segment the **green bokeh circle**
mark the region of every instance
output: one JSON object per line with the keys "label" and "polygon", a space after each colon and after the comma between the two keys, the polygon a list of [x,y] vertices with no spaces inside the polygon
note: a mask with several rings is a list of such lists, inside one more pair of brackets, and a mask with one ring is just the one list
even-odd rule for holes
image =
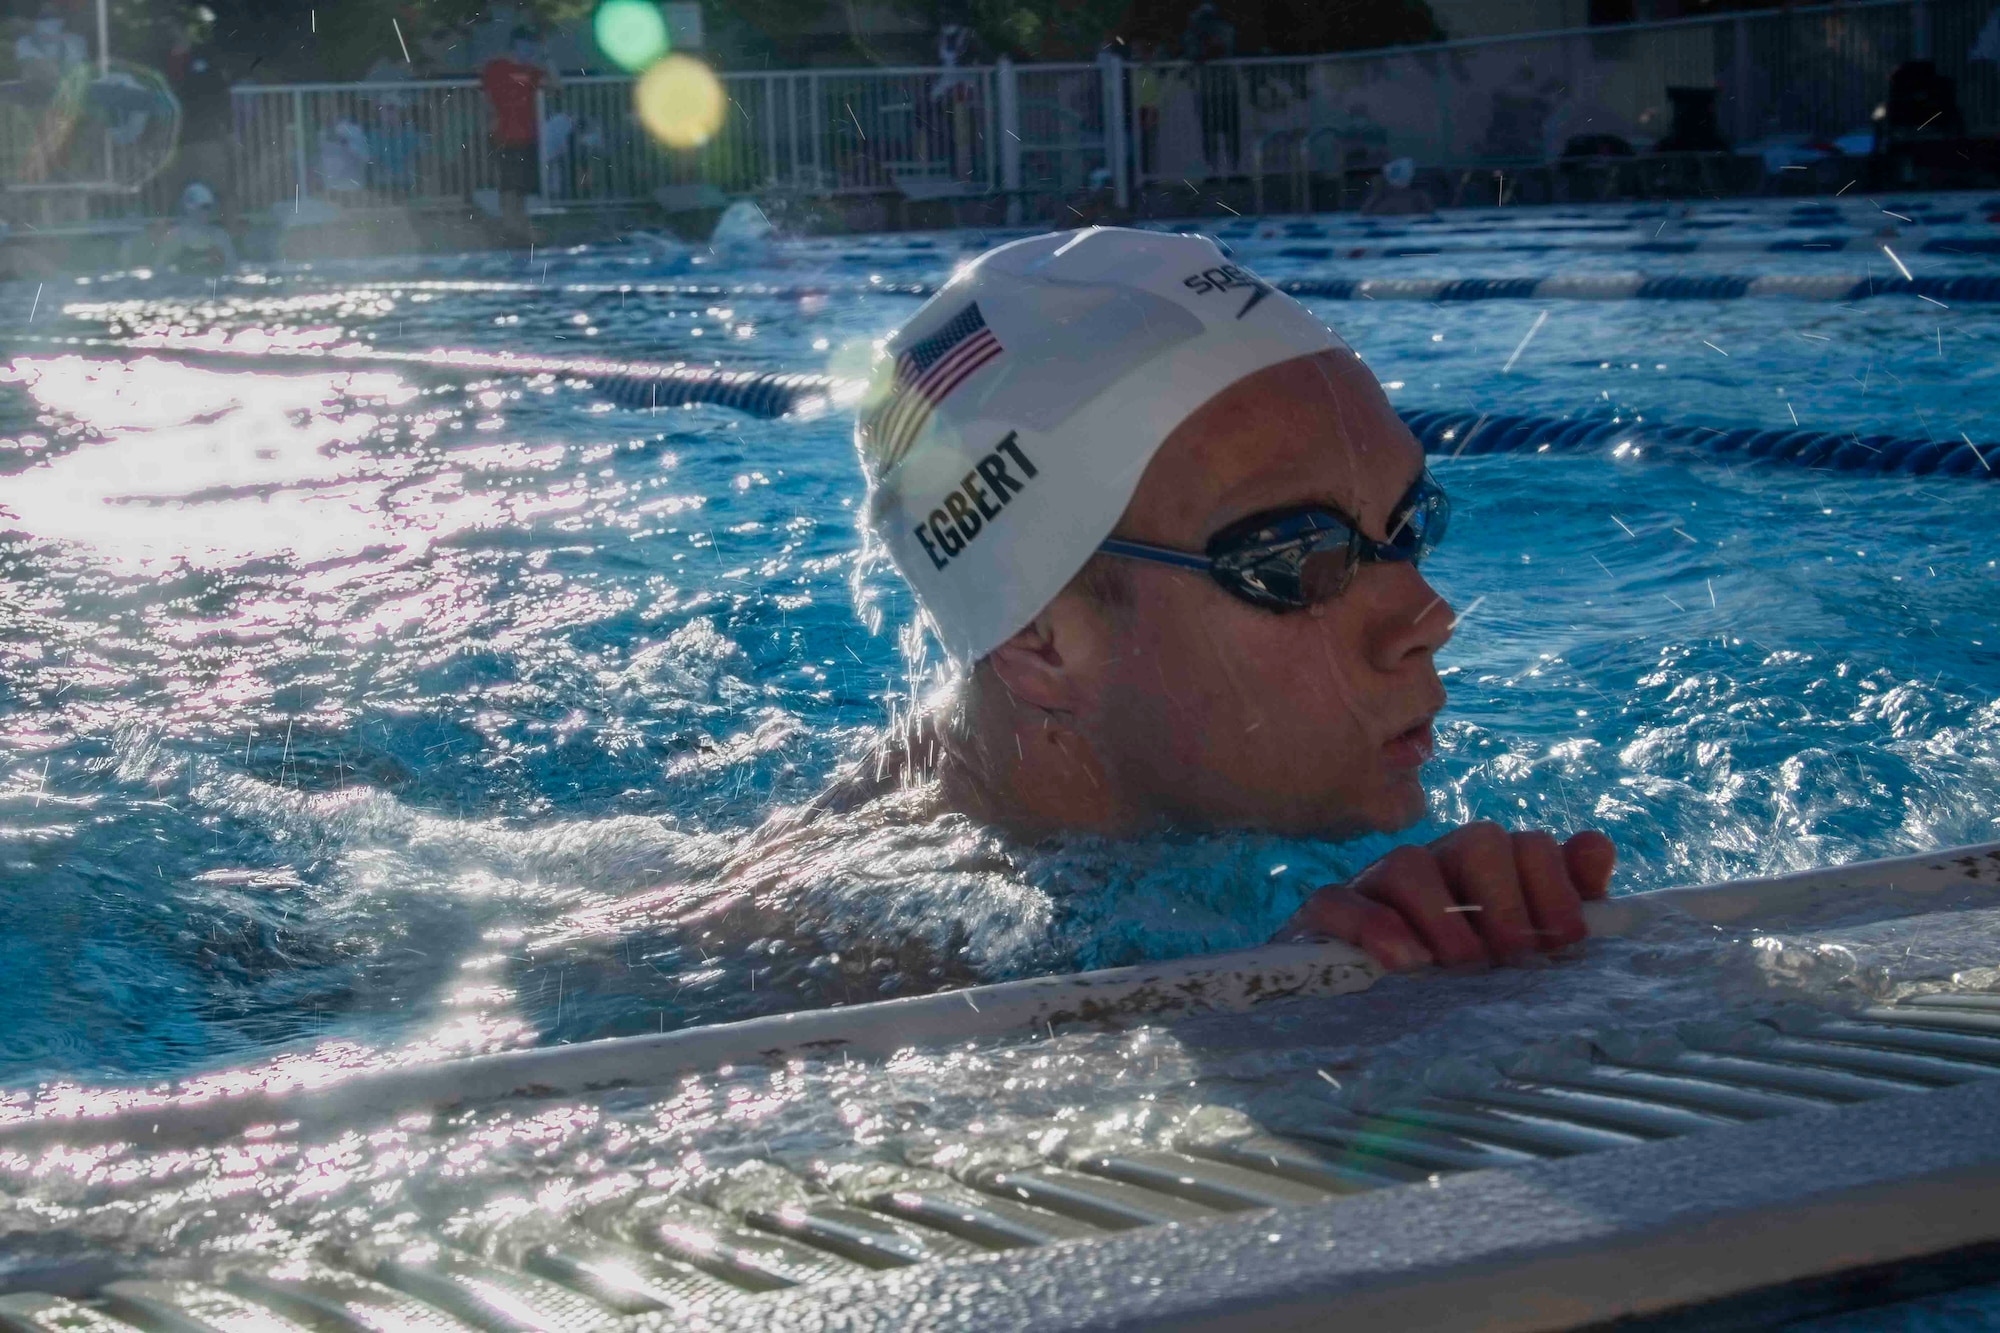
{"label": "green bokeh circle", "polygon": [[604,55],[629,72],[641,72],[666,54],[669,48],[669,37],[665,20],[654,0],[605,0],[595,11],[592,24],[595,41]]}

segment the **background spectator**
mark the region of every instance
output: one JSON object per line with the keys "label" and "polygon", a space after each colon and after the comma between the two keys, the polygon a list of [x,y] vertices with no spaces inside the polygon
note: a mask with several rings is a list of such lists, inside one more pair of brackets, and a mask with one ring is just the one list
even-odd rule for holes
{"label": "background spectator", "polygon": [[973,105],[979,87],[972,76],[960,71],[960,66],[974,62],[978,55],[976,32],[967,25],[954,21],[940,24],[937,43],[937,59],[945,71],[933,84],[930,95],[934,110],[931,120],[933,128],[929,138],[944,150],[941,155],[950,161],[953,177],[968,180],[973,174],[972,156],[975,133]]}
{"label": "background spectator", "polygon": [[526,212],[526,197],[540,191],[540,123],[536,95],[541,89],[560,87],[553,73],[542,65],[540,48],[534,31],[517,27],[511,37],[511,56],[497,56],[485,63],[480,81],[489,106],[493,156],[497,172],[502,224],[513,243],[528,243],[532,235]]}
{"label": "background spectator", "polygon": [[367,133],[352,117],[342,116],[333,126],[320,128],[317,139],[321,189],[338,203],[363,189],[372,153]]}
{"label": "background spectator", "polygon": [[1134,47],[1130,84],[1137,131],[1137,167],[1142,176],[1157,172],[1161,110],[1165,93],[1162,72],[1155,63],[1163,57],[1150,43],[1140,43]]}
{"label": "background spectator", "polygon": [[68,31],[61,15],[53,4],[40,5],[33,25],[14,42],[14,55],[23,85],[23,99],[34,105],[45,105],[54,99],[66,77],[85,66],[88,60],[88,48],[83,38]]}
{"label": "background spectator", "polygon": [[394,196],[407,196],[415,190],[418,157],[422,141],[408,107],[400,97],[390,96],[376,100],[375,127],[370,136],[371,153],[368,165],[368,177],[371,187],[379,192]]}
{"label": "background spectator", "polygon": [[211,38],[208,23],[198,20],[196,25],[181,30],[169,52],[165,72],[181,108],[180,142],[167,176],[170,193],[177,199],[183,197],[189,184],[204,184],[212,195],[214,211],[226,225],[234,213],[231,173],[235,144],[235,123],[229,78]]}
{"label": "background spectator", "polygon": [[1235,53],[1235,27],[1222,18],[1212,0],[1205,0],[1191,13],[1183,35],[1183,58],[1192,62],[1192,77],[1195,81],[1202,138],[1202,153],[1210,177],[1229,175],[1236,154],[1239,113],[1234,69],[1211,66],[1208,62],[1232,57]]}

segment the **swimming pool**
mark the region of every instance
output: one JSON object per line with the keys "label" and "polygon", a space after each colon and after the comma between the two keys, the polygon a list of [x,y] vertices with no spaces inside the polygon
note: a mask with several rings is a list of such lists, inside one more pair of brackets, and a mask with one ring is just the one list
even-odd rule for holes
{"label": "swimming pool", "polygon": [[[768,854],[762,879],[731,876],[769,810],[805,799],[910,701],[907,599],[890,575],[854,566],[859,478],[843,418],[756,420],[711,407],[626,412],[575,380],[217,370],[41,351],[17,361],[0,396],[0,708],[8,742],[0,760],[0,982],[12,998],[0,1066],[16,1107],[68,1096],[59,1085],[234,1077],[276,1062],[326,1071],[686,1026],[957,984],[1222,949],[1262,941],[1310,887],[1366,863],[1386,845],[1183,839],[1013,847],[955,820],[909,829],[857,814]],[[1438,460],[1458,513],[1434,579],[1460,612],[1434,769],[1432,818],[1603,825],[1620,843],[1625,888],[1723,878],[2000,837],[2000,547],[1985,486],[1947,477],[1846,476],[1778,466],[1662,463],[1643,457],[1509,455]],[[2000,440],[1999,313],[1896,296],[1861,302],[1328,302],[1314,306],[1363,353],[1400,407],[1538,413]],[[662,273],[649,246],[284,269],[219,283],[127,275],[3,292],[5,326],[43,336],[335,328],[384,348],[453,347],[851,372],[916,303],[880,285],[940,281],[979,238],[952,236],[821,245],[695,272],[699,295],[618,292]],[[463,1153],[481,1180],[570,1163],[587,1183],[618,1163],[763,1139],[870,1142],[934,1119],[1050,1113],[1105,1080],[1141,1093],[1263,1069],[1269,1034],[1230,1058],[1198,1058],[1141,1030],[890,1066],[701,1080],[635,1119],[572,1108],[429,1141],[420,1129],[247,1176],[217,1158],[92,1165],[28,1191],[27,1213],[141,1246],[231,1245],[260,1228],[239,1190],[283,1177],[287,1231],[302,1246],[362,1205],[450,1212],[445,1184],[394,1182]],[[1660,1019],[1710,1001],[1717,979],[1765,974],[1748,945],[1672,970],[1638,947],[1597,973],[1470,979],[1438,1004],[1483,997],[1509,1012],[1454,1038],[1577,1027],[1638,1009]],[[1402,257],[1364,268],[1259,251],[1254,233],[1235,243],[1268,276],[1549,272],[1599,265],[1650,273],[1883,270],[1880,253]],[[1844,986],[1901,973],[1886,944],[1835,966]],[[1909,253],[1916,272],[1985,273],[1988,257]],[[103,1207],[151,1170],[161,1185],[114,1220]]]}

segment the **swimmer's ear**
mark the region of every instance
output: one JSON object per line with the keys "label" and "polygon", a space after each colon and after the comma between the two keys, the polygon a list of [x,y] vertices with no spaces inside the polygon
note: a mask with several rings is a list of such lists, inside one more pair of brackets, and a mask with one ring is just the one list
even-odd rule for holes
{"label": "swimmer's ear", "polygon": [[1074,705],[1076,686],[1058,642],[1057,618],[1047,609],[993,650],[984,661],[1014,700],[1051,712],[1070,711]]}

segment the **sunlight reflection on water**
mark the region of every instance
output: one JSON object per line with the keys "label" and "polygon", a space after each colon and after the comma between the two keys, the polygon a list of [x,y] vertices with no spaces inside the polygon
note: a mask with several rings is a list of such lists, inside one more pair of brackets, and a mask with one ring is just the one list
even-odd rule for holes
{"label": "sunlight reflection on water", "polygon": [[[1312,887],[1382,850],[1248,839],[1015,849],[953,821],[900,825],[865,811],[775,850],[759,885],[726,877],[766,811],[811,795],[903,695],[905,593],[854,559],[858,478],[843,420],[752,422],[715,409],[615,411],[576,381],[434,372],[223,371],[71,353],[18,359],[0,396],[0,571],[9,633],[0,644],[0,898],[22,924],[0,943],[0,973],[31,997],[0,1041],[0,1077],[149,1077],[316,1049],[336,1066],[675,1026],[1060,967],[1111,963],[1255,943]],[[2000,658],[1989,636],[1996,542],[1976,489],[1953,481],[1659,467],[1645,460],[1491,458],[1439,463],[1461,513],[1436,577],[1467,617],[1450,652],[1433,818],[1605,824],[1622,843],[1627,887],[1744,874],[1992,836]],[[1360,302],[1323,305],[1407,406],[1487,404],[1510,355],[1505,407],[1670,414],[1677,420],[1925,424],[1991,438],[2000,413],[1976,387],[2000,324],[1962,311],[1942,360],[1930,318],[1886,301],[1852,310],[1761,302],[1565,305],[1524,349],[1525,309]],[[61,310],[58,332],[177,333],[253,346],[459,347],[658,359],[709,356],[726,328],[732,365],[845,368],[914,307],[852,272],[745,267],[726,296],[620,291],[646,259],[606,250],[567,257],[542,287],[497,259],[438,261],[460,284],[400,285],[392,263],[321,290],[109,279]],[[946,276],[944,253],[908,260],[900,276]]]}

